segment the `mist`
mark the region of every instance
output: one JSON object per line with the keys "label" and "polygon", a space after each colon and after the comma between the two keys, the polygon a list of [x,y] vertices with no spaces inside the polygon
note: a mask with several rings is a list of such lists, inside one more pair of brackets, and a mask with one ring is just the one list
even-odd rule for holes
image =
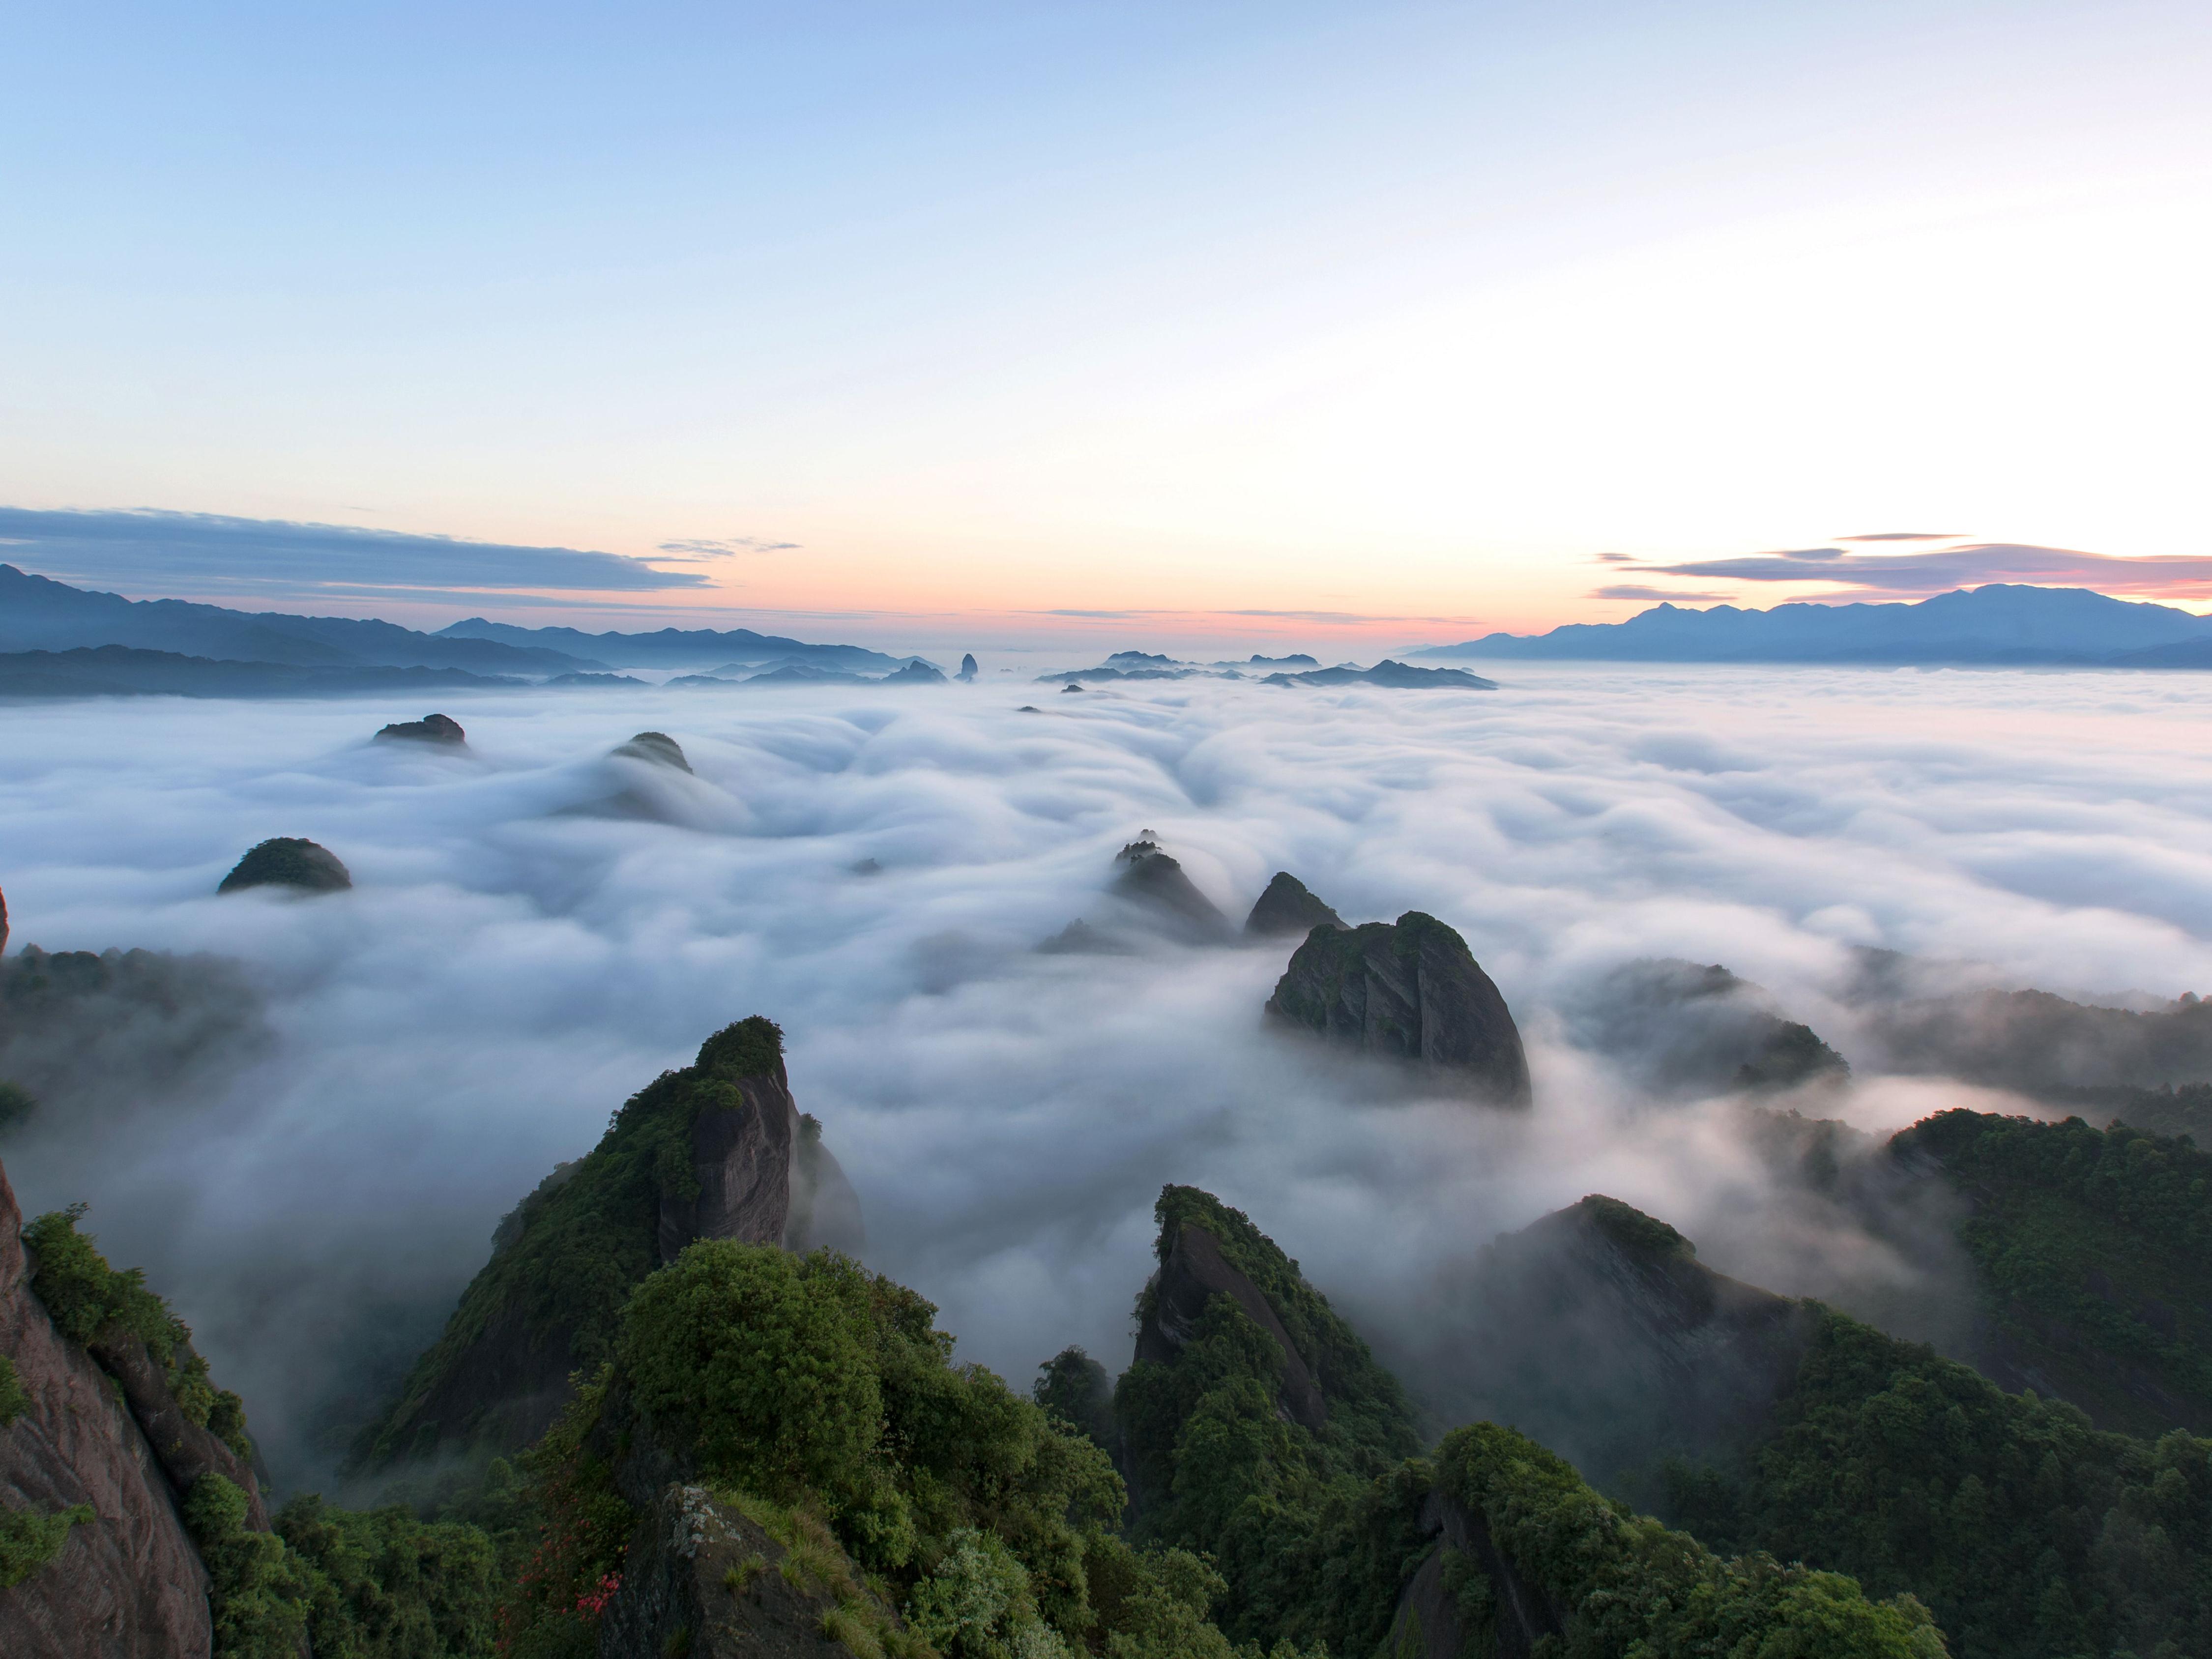
{"label": "mist", "polygon": [[[962,1352],[1015,1381],[1069,1342],[1124,1364],[1162,1182],[1200,1184],[1249,1213],[1388,1355],[1435,1305],[1438,1273],[1549,1210],[1602,1191],[1671,1221],[1721,1270],[1773,1290],[1869,1307],[1935,1307],[1942,1259],[1869,1233],[1850,1204],[1806,1202],[1733,1101],[1654,1093],[1590,1038],[1592,987],[1645,957],[1726,964],[1844,1054],[1854,1078],[1787,1104],[1878,1134],[1951,1104],[2028,1110],[2005,1093],[1882,1073],[1882,1048],[1854,994],[1863,946],[1904,951],[1987,982],[2158,1000],[2212,986],[2212,766],[2202,751],[2212,687],[2193,675],[1517,667],[1496,693],[1291,690],[1205,682],[1064,697],[1030,685],[489,694],[441,705],[469,729],[465,755],[367,741],[380,725],[427,711],[368,702],[99,702],[15,712],[0,730],[0,871],[17,947],[208,952],[236,964],[251,1034],[181,1073],[161,1065],[82,1110],[57,1101],[0,1145],[27,1214],[81,1200],[110,1260],[144,1267],[247,1410],[283,1485],[327,1479],[343,1436],[440,1326],[503,1214],[556,1163],[588,1151],[618,1103],[730,1019],[763,1012],[784,1026],[792,1086],[860,1194],[872,1265],[937,1301]],[[1352,922],[1425,909],[1458,928],[1505,995],[1528,1043],[1537,1105],[1525,1116],[1405,1097],[1395,1079],[1263,1029],[1259,1012],[1293,944],[1043,955],[1035,946],[1102,903],[1115,851],[1144,829],[1237,921],[1276,869],[1289,869]],[[352,891],[309,899],[214,890],[240,852],[278,834],[320,841],[351,868]],[[607,753],[648,727],[678,739],[695,777]]]}

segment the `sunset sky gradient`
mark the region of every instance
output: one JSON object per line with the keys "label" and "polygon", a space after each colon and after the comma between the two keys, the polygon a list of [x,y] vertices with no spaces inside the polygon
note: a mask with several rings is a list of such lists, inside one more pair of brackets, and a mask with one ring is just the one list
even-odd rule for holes
{"label": "sunset sky gradient", "polygon": [[[283,567],[236,541],[227,568],[166,543],[76,565],[0,525],[0,560],[121,590],[394,616],[631,622],[908,618],[925,633],[1412,641],[1622,617],[1652,600],[1915,597],[1981,580],[2044,580],[2212,608],[2203,477],[2212,446],[2212,10],[2199,3],[1322,4],[137,5],[31,8],[12,20],[0,198],[0,504],[35,513],[143,509],[360,531],[458,540],[380,568],[375,538]],[[516,586],[471,544],[617,555],[681,580],[586,586],[585,566]]]}

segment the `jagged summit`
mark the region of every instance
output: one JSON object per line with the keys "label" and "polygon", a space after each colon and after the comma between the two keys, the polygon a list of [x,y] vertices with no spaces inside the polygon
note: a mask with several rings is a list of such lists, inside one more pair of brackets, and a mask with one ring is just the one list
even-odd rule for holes
{"label": "jagged summit", "polygon": [[1526,1107],[1531,1100],[1529,1073],[1520,1035],[1502,995],[1455,931],[1425,913],[1408,911],[1395,923],[1370,923],[1351,929],[1316,927],[1297,950],[1265,1008],[1268,1016],[1286,1028],[1312,1033],[1330,1045],[1420,1066],[1436,1082],[1501,1105]]}

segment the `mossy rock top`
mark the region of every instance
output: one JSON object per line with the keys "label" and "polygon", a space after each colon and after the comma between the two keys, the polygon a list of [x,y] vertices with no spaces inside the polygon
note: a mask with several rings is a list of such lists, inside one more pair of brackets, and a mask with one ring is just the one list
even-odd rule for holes
{"label": "mossy rock top", "polygon": [[261,886],[285,886],[308,892],[328,892],[348,890],[353,885],[346,866],[326,848],[304,837],[276,837],[261,842],[245,854],[218,886],[219,894]]}

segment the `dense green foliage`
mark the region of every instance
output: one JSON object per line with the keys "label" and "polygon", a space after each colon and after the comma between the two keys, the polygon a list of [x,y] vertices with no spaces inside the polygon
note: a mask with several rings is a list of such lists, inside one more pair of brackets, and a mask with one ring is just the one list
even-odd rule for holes
{"label": "dense green foliage", "polygon": [[[1328,1418],[1317,1431],[1290,1420],[1277,1407],[1283,1357],[1278,1341],[1229,1296],[1218,1294],[1170,1361],[1139,1360],[1118,1382],[1113,1409],[1135,1497],[1139,1537],[1212,1557],[1226,1582],[1221,1624],[1237,1640],[1322,1642],[1338,1653],[1370,1653],[1386,1631],[1407,1558],[1421,1549],[1414,1518],[1419,1499],[1389,1477],[1420,1443],[1401,1388],[1285,1255],[1241,1213],[1194,1188],[1169,1186],[1158,1204],[1163,1263],[1186,1224],[1199,1226],[1216,1239],[1224,1260],[1259,1289],[1325,1393]],[[1153,1316],[1156,1285],[1139,1303],[1139,1319]]]}
{"label": "dense green foliage", "polygon": [[658,1458],[738,1506],[788,1545],[811,1581],[841,1589],[836,1616],[855,1650],[897,1646],[868,1612],[884,1601],[902,1610],[913,1634],[907,1659],[1061,1659],[1079,1650],[1112,1651],[1122,1659],[1233,1659],[1206,1613],[1218,1583],[1188,1556],[1134,1551],[1114,1532],[1125,1504],[1123,1485],[1099,1447],[981,1367],[956,1364],[928,1302],[829,1251],[802,1259],[771,1247],[696,1242],[640,1286],[623,1312],[611,1359],[526,1462],[539,1518],[538,1550],[501,1616],[501,1651],[533,1659],[589,1651],[598,1613],[619,1578],[634,1515],[617,1488],[615,1465],[625,1457]]}
{"label": "dense green foliage", "polygon": [[2075,1407],[2005,1393],[1968,1368],[1821,1308],[1799,1379],[1778,1405],[1775,1428],[1741,1471],[1675,1471],[1674,1515],[1717,1548],[1762,1550],[1855,1576],[1875,1595],[1911,1591],[1930,1607],[1961,1659],[2070,1659],[2076,1655],[2131,1653],[2144,1659],[2212,1652],[2212,1443],[2176,1431],[2154,1443],[2094,1430]]}
{"label": "dense green foliage", "polygon": [[[1521,1578],[1563,1616],[1559,1659],[1936,1659],[1946,1649],[1926,1610],[1910,1596],[1874,1602],[1848,1577],[1778,1564],[1764,1555],[1724,1561],[1695,1540],[1598,1494],[1564,1461],[1510,1430],[1485,1422],[1448,1435],[1437,1454],[1437,1484],[1445,1495],[1482,1519],[1492,1543]],[[1447,1578],[1463,1619],[1472,1617],[1478,1652],[1495,1652],[1498,1589],[1464,1557]]]}
{"label": "dense green foliage", "polygon": [[588,1374],[611,1358],[620,1312],[632,1291],[659,1266],[658,1231],[662,1193],[692,1191],[691,1135],[695,1119],[707,1109],[736,1105],[738,1079],[781,1073],[781,1032],[773,1022],[756,1015],[709,1036],[692,1066],[664,1073],[617,1110],[596,1149],[569,1169],[564,1179],[543,1184],[501,1230],[507,1240],[469,1285],[439,1340],[420,1358],[401,1390],[400,1404],[362,1436],[356,1449],[362,1461],[376,1464],[453,1437],[455,1425],[420,1421],[421,1408],[495,1322],[517,1320],[531,1340],[554,1341],[565,1333],[573,1366]]}
{"label": "dense green foliage", "polygon": [[1031,1396],[1048,1413],[1080,1431],[1095,1443],[1111,1454],[1117,1443],[1113,1418],[1113,1382],[1103,1365],[1079,1346],[1071,1346],[1039,1366],[1039,1376],[1032,1382]]}
{"label": "dense green foliage", "polygon": [[62,1335],[81,1345],[136,1336],[163,1369],[169,1390],[189,1420],[212,1431],[241,1456],[251,1456],[240,1397],[231,1391],[216,1389],[209,1379],[206,1361],[191,1346],[190,1329],[145,1283],[142,1269],[114,1270],[97,1250],[95,1239],[76,1227],[88,1206],[79,1204],[36,1218],[22,1229],[22,1240],[36,1258],[32,1286]]}
{"label": "dense green foliage", "polygon": [[[2212,1156],[2187,1141],[2158,1137],[2118,1123],[2101,1132],[2075,1117],[2056,1123],[1955,1110],[1937,1115],[1895,1138],[1898,1152],[1933,1156],[1974,1204],[1960,1235],[1979,1272],[1989,1312],[2007,1346],[2106,1425],[2153,1436],[2175,1425],[2212,1429]],[[2139,1372],[2170,1398],[2162,1407],[2137,1382]]]}
{"label": "dense green foliage", "polygon": [[392,1505],[362,1513],[330,1507],[318,1496],[307,1495],[290,1501],[274,1518],[275,1531],[304,1570],[307,1625],[317,1659],[422,1659],[487,1653],[491,1647],[501,1571],[499,1549],[492,1538],[477,1527],[455,1522],[426,1523],[405,1508]]}

